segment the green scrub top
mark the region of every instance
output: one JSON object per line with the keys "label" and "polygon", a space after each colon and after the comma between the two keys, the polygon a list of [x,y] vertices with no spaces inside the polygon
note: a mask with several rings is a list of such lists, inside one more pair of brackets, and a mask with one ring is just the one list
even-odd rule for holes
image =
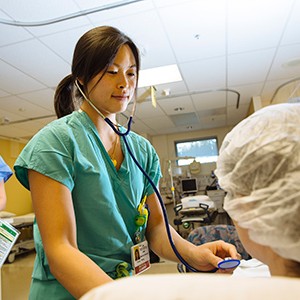
{"label": "green scrub top", "polygon": [[[138,204],[145,195],[150,195],[154,192],[152,186],[137,167],[127,151],[122,137],[121,144],[124,155],[124,159],[119,170],[115,168],[101,141],[93,122],[84,111],[76,111],[69,115],[50,123],[34,136],[25,147],[16,162],[14,167],[18,180],[29,190],[27,170],[32,169],[63,184],[71,191],[76,219],[78,247],[110,276],[116,279],[116,266],[124,261],[131,267],[131,260],[130,249],[134,244],[134,235],[136,228],[134,220],[137,213]],[[55,299],[74,299],[56,280],[50,271],[37,224],[34,222],[34,238],[37,255],[35,261],[30,295],[30,299],[40,299],[45,296],[48,300]],[[154,149],[146,139],[132,132],[126,138],[133,153],[141,165],[157,185],[161,175],[158,157]]]}

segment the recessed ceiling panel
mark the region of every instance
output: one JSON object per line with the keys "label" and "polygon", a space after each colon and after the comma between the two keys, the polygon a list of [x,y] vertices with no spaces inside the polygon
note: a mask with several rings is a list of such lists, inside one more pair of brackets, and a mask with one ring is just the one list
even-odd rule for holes
{"label": "recessed ceiling panel", "polygon": [[194,113],[185,113],[181,114],[173,115],[169,116],[173,123],[177,126],[185,126],[189,125],[198,124],[199,122],[199,120],[196,114]]}

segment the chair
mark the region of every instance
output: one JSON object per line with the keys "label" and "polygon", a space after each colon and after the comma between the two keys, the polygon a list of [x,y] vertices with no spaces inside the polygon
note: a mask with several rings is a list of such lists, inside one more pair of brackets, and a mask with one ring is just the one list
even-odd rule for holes
{"label": "chair", "polygon": [[[240,240],[237,233],[235,226],[231,225],[206,225],[208,226],[203,226],[196,228],[189,233],[187,240],[196,245],[200,245],[205,243],[214,241],[218,240],[222,240],[228,243],[232,244],[236,247],[239,254],[241,255],[242,259],[248,260],[252,257],[247,253]],[[178,263],[177,268],[180,273],[189,272],[189,270],[185,268],[182,263]]]}

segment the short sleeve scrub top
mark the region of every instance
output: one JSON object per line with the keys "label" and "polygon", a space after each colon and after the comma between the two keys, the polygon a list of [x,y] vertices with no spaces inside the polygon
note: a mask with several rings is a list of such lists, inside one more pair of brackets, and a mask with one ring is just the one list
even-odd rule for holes
{"label": "short sleeve scrub top", "polygon": [[[146,195],[150,195],[154,192],[152,187],[127,152],[123,139],[121,137],[121,144],[124,155],[124,159],[119,170],[115,168],[99,137],[96,127],[86,113],[80,110],[50,123],[34,136],[25,147],[18,158],[14,167],[18,180],[29,190],[29,185],[27,173],[28,169],[34,170],[63,184],[71,191],[76,220],[77,232],[77,241],[79,249],[95,262],[112,278],[117,278],[116,269],[119,264],[126,262],[131,271],[131,259],[130,250],[134,243],[134,235],[136,228],[134,220],[137,214],[137,208],[142,198]],[[37,224],[34,222],[34,238],[37,255],[35,261],[29,299],[41,299],[46,296],[47,300],[74,299],[55,278],[50,271]],[[161,175],[159,159],[149,141],[132,132],[126,137],[130,148],[138,161],[157,186]]]}

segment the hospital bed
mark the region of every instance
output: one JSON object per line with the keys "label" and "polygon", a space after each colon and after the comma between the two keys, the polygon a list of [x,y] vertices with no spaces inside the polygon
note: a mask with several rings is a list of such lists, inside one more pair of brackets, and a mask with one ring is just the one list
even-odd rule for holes
{"label": "hospital bed", "polygon": [[26,215],[15,216],[14,214],[7,212],[1,212],[0,217],[3,220],[9,223],[17,229],[20,233],[20,234],[16,242],[12,248],[8,256],[7,257],[6,262],[10,263],[14,262],[16,256],[27,252],[34,251],[35,247],[34,248],[33,231],[34,213],[24,214]]}
{"label": "hospital bed", "polygon": [[218,212],[214,202],[206,195],[196,195],[192,196],[188,196],[181,199],[181,203],[177,204],[174,208],[175,216],[174,223],[177,227],[177,232],[180,233],[179,226],[182,225],[186,229],[192,227],[193,230],[195,227],[195,223],[202,225],[210,225],[214,220]]}

